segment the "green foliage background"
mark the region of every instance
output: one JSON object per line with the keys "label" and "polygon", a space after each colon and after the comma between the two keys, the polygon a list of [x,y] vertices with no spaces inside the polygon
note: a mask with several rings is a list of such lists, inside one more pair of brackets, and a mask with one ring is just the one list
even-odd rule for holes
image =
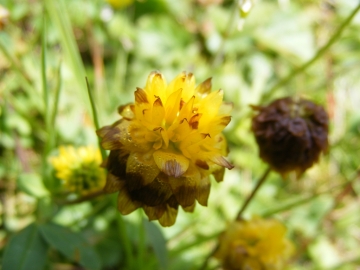
{"label": "green foliage background", "polygon": [[[0,32],[0,247],[2,269],[54,269],[172,269],[198,269],[216,244],[218,235],[234,217],[266,166],[258,157],[256,144],[250,131],[251,113],[250,104],[266,104],[279,97],[299,95],[324,105],[330,116],[330,148],[319,163],[298,180],[291,176],[286,180],[273,172],[245,213],[245,218],[254,215],[275,217],[285,223],[297,252],[287,269],[355,269],[360,263],[359,167],[360,99],[360,27],[359,2],[354,0],[254,0],[249,14],[241,13],[238,1],[190,1],[153,0],[137,1],[122,9],[115,9],[102,0],[46,0],[42,1],[0,0],[0,5],[9,10],[9,19]],[[198,83],[213,76],[213,89],[224,89],[225,100],[234,102],[233,120],[226,131],[234,170],[226,172],[224,183],[213,183],[208,208],[198,206],[192,215],[180,211],[176,225],[163,229],[155,222],[148,222],[140,210],[123,218],[116,210],[116,195],[107,195],[76,203],[60,197],[54,174],[47,157],[56,154],[58,145],[97,145],[97,139],[85,79],[87,75],[92,89],[100,125],[107,125],[118,119],[117,106],[133,101],[134,88],[144,86],[147,76],[153,70],[160,70],[169,81],[184,70],[194,73]],[[211,258],[208,269],[220,269],[217,262]]]}

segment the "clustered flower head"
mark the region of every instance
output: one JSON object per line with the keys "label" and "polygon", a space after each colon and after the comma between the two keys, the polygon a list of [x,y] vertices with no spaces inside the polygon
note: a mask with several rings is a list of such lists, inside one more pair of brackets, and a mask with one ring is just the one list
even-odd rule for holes
{"label": "clustered flower head", "polygon": [[286,237],[286,230],[285,226],[275,219],[263,219],[256,217],[249,220],[236,221],[230,224],[224,233],[220,236],[219,247],[214,256],[221,261],[222,265],[225,270],[283,270],[292,255],[294,249],[292,244]]}
{"label": "clustered flower head", "polygon": [[59,155],[50,158],[50,162],[54,168],[58,179],[62,180],[63,186],[63,190],[67,192],[72,192],[84,195],[96,191],[102,190],[105,184],[106,173],[104,169],[100,167],[101,161],[102,161],[99,149],[89,146],[75,148],[72,146],[61,146],[59,149]]}
{"label": "clustered flower head", "polygon": [[231,169],[233,166],[223,157],[227,155],[227,147],[225,139],[221,132],[231,120],[230,113],[233,104],[223,103],[223,90],[211,92],[211,78],[196,86],[194,74],[182,72],[169,85],[162,74],[158,72],[153,72],[149,75],[145,88],[138,88],[135,92],[135,104],[129,104],[119,108],[119,112],[122,118],[110,126],[105,126],[96,132],[103,139],[101,144],[104,149],[111,150],[106,166],[108,173],[105,191],[110,192],[119,191],[118,202],[118,209],[124,215],[132,212],[141,206],[150,220],[158,220],[162,226],[172,226],[176,220],[179,204],[186,211],[193,211],[196,201],[206,207],[210,190],[210,182],[209,177],[212,173],[217,181],[222,181],[225,168]]}
{"label": "clustered flower head", "polygon": [[299,175],[313,165],[319,159],[320,153],[326,151],[328,144],[328,115],[322,107],[306,99],[286,97],[276,100],[267,106],[252,106],[258,113],[252,120],[252,127],[260,152],[260,157],[272,167],[276,171],[284,175],[294,170]]}

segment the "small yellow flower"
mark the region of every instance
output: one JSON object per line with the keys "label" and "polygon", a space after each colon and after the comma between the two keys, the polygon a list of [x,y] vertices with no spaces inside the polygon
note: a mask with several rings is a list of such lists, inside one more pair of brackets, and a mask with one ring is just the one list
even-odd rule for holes
{"label": "small yellow flower", "polygon": [[210,190],[209,177],[212,173],[217,181],[222,181],[225,167],[230,169],[234,167],[223,157],[227,155],[226,141],[221,132],[227,126],[231,119],[229,114],[232,108],[232,104],[222,102],[223,98],[223,90],[211,92],[211,79],[208,79],[196,87],[193,74],[183,72],[168,85],[160,72],[152,72],[149,76],[144,89],[138,88],[135,92],[135,104],[124,105],[118,109],[123,118],[112,125],[104,127],[96,132],[102,139],[102,147],[111,151],[107,163],[108,173],[105,191],[110,192],[119,191],[118,207],[121,214],[129,214],[141,206],[150,220],[158,220],[162,226],[171,226],[175,222],[179,204],[186,212],[194,209],[196,200],[202,205],[206,206]]}
{"label": "small yellow flower", "polygon": [[286,228],[279,221],[272,219],[254,218],[248,221],[236,221],[230,224],[225,232],[221,236],[218,250],[214,256],[219,259],[226,270],[243,270],[247,269],[256,270],[280,270],[284,269],[294,250],[292,243],[286,237]]}
{"label": "small yellow flower", "polygon": [[125,8],[130,5],[135,1],[133,0],[105,0],[114,8],[121,9]]}
{"label": "small yellow flower", "polygon": [[75,148],[71,145],[66,147],[62,146],[59,149],[59,155],[49,159],[56,172],[56,177],[63,181],[64,189],[68,192],[74,192],[84,194],[90,193],[103,188],[105,184],[105,178],[106,174],[104,169],[100,168],[101,160],[101,155],[99,150],[90,146]]}

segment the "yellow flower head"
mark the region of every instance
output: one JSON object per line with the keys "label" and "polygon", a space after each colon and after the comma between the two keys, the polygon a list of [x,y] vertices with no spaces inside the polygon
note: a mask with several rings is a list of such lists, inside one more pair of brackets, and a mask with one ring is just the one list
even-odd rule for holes
{"label": "yellow flower head", "polygon": [[227,126],[231,119],[229,114],[232,108],[232,104],[222,102],[223,98],[223,90],[211,92],[211,79],[208,79],[196,87],[193,74],[183,72],[168,84],[162,74],[158,72],[152,72],[149,76],[144,89],[138,88],[135,92],[135,104],[126,105],[119,108],[122,119],[110,126],[106,126],[96,132],[102,139],[102,147],[111,151],[107,163],[108,175],[105,190],[109,192],[119,191],[118,207],[121,214],[128,214],[142,206],[150,220],[158,220],[162,226],[171,226],[175,221],[179,205],[189,212],[194,209],[196,200],[202,205],[206,206],[210,190],[209,174],[214,174],[216,181],[222,181],[225,167],[231,169],[232,165],[223,157],[227,155],[226,141],[221,132]]}
{"label": "yellow flower head", "polygon": [[221,235],[220,239],[219,248],[214,256],[222,262],[224,269],[231,270],[243,270],[247,269],[256,270],[279,270],[284,269],[293,252],[293,245],[286,237],[286,228],[279,221],[272,219],[253,218],[252,220],[246,221],[245,220],[232,222],[225,232]]}
{"label": "yellow flower head", "polygon": [[99,150],[90,146],[75,148],[71,145],[66,147],[62,146],[59,149],[59,155],[49,159],[56,172],[56,177],[63,181],[64,189],[68,192],[74,192],[84,194],[90,193],[103,188],[105,184],[105,170],[100,167],[101,161],[101,155]]}

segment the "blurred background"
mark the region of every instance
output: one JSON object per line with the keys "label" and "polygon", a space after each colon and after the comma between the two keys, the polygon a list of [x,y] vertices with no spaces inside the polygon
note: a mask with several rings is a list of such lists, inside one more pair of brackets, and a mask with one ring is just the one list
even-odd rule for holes
{"label": "blurred background", "polygon": [[[324,106],[330,117],[329,149],[319,162],[298,179],[291,174],[284,179],[277,173],[272,173],[243,216],[275,217],[287,227],[289,236],[295,247],[295,253],[287,269],[360,269],[360,197],[359,160],[360,136],[360,27],[359,2],[354,0],[185,0],[181,1],[161,0],[92,0],[0,0],[0,252],[4,269],[199,269],[216,244],[219,234],[236,215],[241,205],[267,166],[258,158],[258,151],[251,129],[252,105],[266,105],[278,97],[299,96]],[[213,181],[208,207],[197,206],[193,214],[180,212],[175,225],[164,229],[156,222],[148,222],[140,209],[122,218],[116,209],[116,194],[97,196],[96,188],[101,189],[104,174],[98,166],[101,162],[93,118],[85,79],[86,75],[93,94],[100,126],[108,125],[119,119],[117,107],[133,101],[136,87],[144,87],[148,74],[155,69],[161,71],[169,82],[182,71],[192,72],[199,83],[212,76],[213,90],[224,89],[225,100],[235,103],[231,122],[225,131],[230,151],[229,158],[236,168],[226,172],[223,183]],[[95,158],[85,162],[89,167],[77,165],[77,182],[95,178],[94,191],[86,185],[77,186],[58,171],[74,170],[72,165],[81,163],[84,156],[73,149],[91,146],[85,156]],[[54,161],[61,153],[61,147],[70,147],[68,161]],[[208,269],[221,269],[216,260],[210,259]]]}

